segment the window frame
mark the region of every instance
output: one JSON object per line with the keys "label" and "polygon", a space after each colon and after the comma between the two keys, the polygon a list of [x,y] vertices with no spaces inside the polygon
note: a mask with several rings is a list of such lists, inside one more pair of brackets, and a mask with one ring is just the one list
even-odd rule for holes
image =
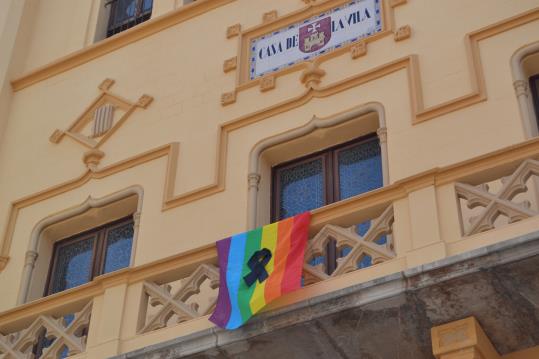
{"label": "window frame", "polygon": [[152,4],[149,11],[144,11],[144,0],[136,0],[136,5],[135,14],[121,22],[114,23],[117,14],[118,4],[120,0],[105,0],[105,6],[110,6],[109,15],[107,22],[105,34],[105,39],[127,30],[135,26],[151,19],[153,11],[154,0],[152,0]]}
{"label": "window frame", "polygon": [[271,190],[270,207],[271,222],[279,221],[280,195],[281,185],[279,179],[279,174],[282,170],[299,165],[303,163],[308,162],[318,157],[323,157],[322,167],[324,182],[324,198],[325,196],[324,206],[340,201],[339,175],[338,160],[338,153],[356,145],[377,139],[380,147],[381,145],[376,132],[373,132],[346,142],[338,144],[316,152],[303,156],[272,166],[271,171]]}
{"label": "window frame", "polygon": [[533,105],[535,112],[535,118],[538,129],[539,127],[539,74],[537,74],[530,77],[529,78],[529,84],[532,100]]}
{"label": "window frame", "polygon": [[[80,233],[55,241],[48,270],[45,288],[43,297],[47,296],[65,291],[66,289],[55,293],[51,293],[52,289],[52,284],[55,278],[54,274],[57,264],[59,249],[68,245],[92,238],[96,238],[93,245],[92,254],[90,275],[87,283],[91,282],[98,276],[102,275],[105,263],[105,254],[107,248],[106,243],[108,233],[112,230],[125,225],[130,224],[134,227],[134,220],[133,215],[129,215],[119,219],[90,229]],[[133,242],[134,238],[132,238],[132,246]]]}

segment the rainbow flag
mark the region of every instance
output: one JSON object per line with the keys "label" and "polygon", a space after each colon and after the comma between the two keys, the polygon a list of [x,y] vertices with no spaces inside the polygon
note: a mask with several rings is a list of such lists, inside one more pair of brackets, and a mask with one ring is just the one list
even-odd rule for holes
{"label": "rainbow flag", "polygon": [[220,270],[220,287],[215,311],[209,319],[220,327],[228,329],[235,329],[241,326],[253,315],[260,311],[266,305],[280,296],[300,288],[305,249],[308,237],[308,229],[310,221],[310,212],[301,214],[245,233],[240,234],[218,241],[217,246]]}

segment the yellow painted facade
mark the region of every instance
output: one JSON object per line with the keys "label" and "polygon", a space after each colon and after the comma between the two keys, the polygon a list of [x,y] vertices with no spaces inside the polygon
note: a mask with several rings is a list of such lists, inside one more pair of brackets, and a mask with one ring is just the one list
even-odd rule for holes
{"label": "yellow painted facade", "polygon": [[[539,229],[539,216],[527,215],[510,224],[467,233],[467,220],[477,213],[463,213],[457,200],[458,183],[477,185],[512,175],[525,161],[539,158],[538,132],[529,89],[521,95],[518,81],[539,74],[539,38],[539,8],[536,0],[477,0],[471,1],[383,0],[383,31],[371,37],[256,80],[248,80],[247,47],[252,38],[345,3],[341,0],[200,0],[184,6],[181,0],[155,0],[151,20],[104,40],[105,15],[100,0],[4,0],[0,6],[0,334],[27,328],[39,314],[62,315],[92,303],[88,342],[77,358],[106,358],[213,327],[205,316],[141,334],[143,284],[150,280],[160,283],[187,277],[201,264],[216,264],[215,240],[270,222],[271,166],[377,131],[386,152],[383,188],[314,210],[311,228],[312,237],[328,224],[346,226],[379,216],[390,205],[393,209],[394,257],[368,268],[318,281],[277,301],[270,308],[280,308],[310,298],[507,240]],[[79,287],[41,299],[54,241],[134,213],[136,218],[134,247],[129,268],[99,277]],[[101,101],[110,101],[119,108],[113,130],[99,141],[87,140],[88,121]],[[535,358],[538,351],[510,356],[506,358]],[[443,356],[439,358],[474,358],[479,356]]]}

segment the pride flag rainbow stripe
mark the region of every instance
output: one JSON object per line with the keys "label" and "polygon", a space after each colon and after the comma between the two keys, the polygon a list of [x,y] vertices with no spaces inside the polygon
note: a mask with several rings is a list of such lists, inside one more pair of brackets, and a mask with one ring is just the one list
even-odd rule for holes
{"label": "pride flag rainbow stripe", "polygon": [[[300,288],[305,249],[308,237],[308,229],[310,221],[310,212],[301,214],[245,233],[240,234],[218,241],[217,246],[220,270],[220,287],[215,311],[209,319],[220,327],[228,329],[236,329],[245,323],[250,317],[258,312],[266,305],[280,296]],[[248,264],[249,260],[257,252],[265,248],[273,255],[264,267],[269,276],[263,281],[257,280],[249,287],[243,278],[251,273],[252,269]]]}

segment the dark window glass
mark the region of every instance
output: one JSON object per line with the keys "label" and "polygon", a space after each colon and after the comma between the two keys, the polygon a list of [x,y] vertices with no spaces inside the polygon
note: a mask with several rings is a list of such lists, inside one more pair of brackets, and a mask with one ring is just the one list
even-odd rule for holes
{"label": "dark window glass", "polygon": [[344,199],[366,192],[379,188],[383,185],[382,173],[381,154],[379,143],[377,138],[350,146],[336,152],[338,167],[338,181],[339,199]]}
{"label": "dark window glass", "polygon": [[325,189],[323,169],[323,158],[316,158],[303,163],[284,168],[279,173],[279,184],[280,182],[279,201],[280,205],[279,212],[282,218],[289,217],[316,208],[323,206],[325,202]]}
{"label": "dark window glass", "polygon": [[96,276],[114,271],[129,266],[133,235],[133,220],[128,218],[105,225],[76,236],[62,240],[56,243],[54,248],[49,277],[45,295],[52,294],[84,284],[90,281]]}
{"label": "dark window glass", "polygon": [[273,168],[272,194],[272,221],[283,219],[305,211],[315,209],[338,200],[344,199],[382,187],[383,183],[382,173],[381,152],[378,139],[375,135],[370,135],[363,138],[325,150]]}
{"label": "dark window glass", "polygon": [[534,105],[536,117],[536,120],[538,124],[538,129],[539,127],[539,75],[536,75],[530,78],[530,88]]}
{"label": "dark window glass", "polygon": [[134,232],[132,223],[128,223],[109,230],[107,233],[106,244],[105,257],[103,273],[107,273],[121,269],[129,266],[132,245],[133,233]]}
{"label": "dark window glass", "polygon": [[107,33],[107,37],[108,37],[128,29],[151,18],[153,4],[153,0],[110,0],[105,4],[110,7],[110,12]]}
{"label": "dark window glass", "polygon": [[96,239],[94,235],[89,237],[83,238],[78,240],[69,242],[58,246],[56,256],[51,293],[55,293],[87,283],[90,279],[92,274],[92,261]]}

